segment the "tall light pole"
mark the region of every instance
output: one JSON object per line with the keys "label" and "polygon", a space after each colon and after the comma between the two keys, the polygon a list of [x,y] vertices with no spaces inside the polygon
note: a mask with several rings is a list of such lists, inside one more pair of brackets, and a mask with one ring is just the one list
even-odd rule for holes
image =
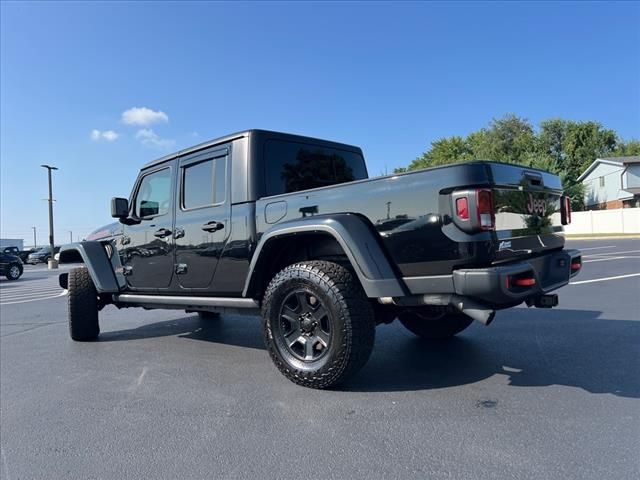
{"label": "tall light pole", "polygon": [[73,243],[73,237],[71,229],[70,231],[67,232],[70,234],[70,243]]}
{"label": "tall light pole", "polygon": [[54,238],[53,215],[53,207],[52,184],[52,170],[58,170],[58,168],[53,166],[47,165],[40,165],[48,170],[48,178],[49,196],[48,200],[49,204],[49,237],[50,251],[51,255],[48,264],[48,269],[54,269],[58,268],[58,264],[54,257]]}
{"label": "tall light pole", "polygon": [[37,248],[36,231],[36,227],[34,226],[32,227],[33,233],[33,247],[34,249]]}

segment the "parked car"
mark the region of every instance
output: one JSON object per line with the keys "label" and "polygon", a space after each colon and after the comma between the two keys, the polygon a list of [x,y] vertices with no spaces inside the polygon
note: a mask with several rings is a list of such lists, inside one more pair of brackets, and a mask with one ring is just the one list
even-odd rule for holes
{"label": "parked car", "polygon": [[20,250],[15,246],[11,246],[9,247],[5,247],[2,251],[2,253],[6,253],[12,255],[18,256],[24,264],[26,263],[28,256],[37,250],[33,248],[26,250]]}
{"label": "parked car", "polygon": [[71,339],[78,341],[96,340],[99,334],[99,310],[104,306],[184,309],[205,316],[213,312],[246,311],[262,312],[265,344],[276,367],[293,382],[313,388],[326,388],[343,381],[364,366],[374,345],[375,325],[398,319],[410,332],[427,339],[448,338],[464,330],[475,320],[488,326],[496,311],[522,304],[546,309],[558,305],[557,291],[582,269],[581,252],[564,249],[563,225],[570,223],[570,204],[557,175],[523,166],[485,161],[462,163],[368,180],[363,154],[359,147],[281,133],[252,130],[213,140],[144,165],[129,198],[112,198],[112,216],[122,224],[116,235],[108,228],[100,239],[62,246],[60,262],[85,264],[59,276],[61,287],[69,289],[69,322]]}
{"label": "parked car", "polygon": [[[47,263],[51,256],[51,246],[45,246],[32,253],[28,255],[26,263],[31,264],[43,263]],[[60,247],[56,246],[54,249],[54,255],[60,251]]]}
{"label": "parked car", "polygon": [[11,255],[18,255],[18,254],[20,251],[18,247],[14,246],[10,246],[2,249],[2,253],[8,254]]}
{"label": "parked car", "polygon": [[23,263],[20,258],[16,255],[12,255],[7,253],[2,252],[0,255],[0,275],[6,276],[7,280],[16,280],[20,278],[23,273]]}
{"label": "parked car", "polygon": [[18,256],[19,256],[23,263],[27,263],[28,256],[32,253],[36,252],[39,249],[35,248],[29,248],[31,249],[24,250],[19,252]]}

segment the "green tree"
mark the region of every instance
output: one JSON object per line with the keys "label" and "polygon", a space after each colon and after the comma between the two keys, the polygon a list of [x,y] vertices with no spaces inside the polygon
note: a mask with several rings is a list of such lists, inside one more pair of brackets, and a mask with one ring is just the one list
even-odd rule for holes
{"label": "green tree", "polygon": [[540,123],[540,130],[538,136],[538,150],[554,158],[560,168],[564,167],[564,161],[566,157],[565,148],[568,126],[571,122],[558,118],[545,120]]}
{"label": "green tree", "polygon": [[567,158],[563,169],[566,173],[568,180],[575,181],[584,170],[597,158],[610,156],[615,151],[617,139],[616,133],[612,130],[603,128],[599,122],[570,122],[567,129],[567,136],[564,150]]}
{"label": "green tree", "polygon": [[636,140],[624,141],[620,140],[617,145],[616,150],[614,151],[612,156],[631,156],[640,155],[640,140]]}
{"label": "green tree", "polygon": [[527,119],[521,118],[513,114],[509,114],[500,119],[493,119],[488,128],[480,137],[480,144],[475,148],[479,149],[478,153],[485,155],[494,160],[512,163],[525,163],[535,151],[536,147],[536,141],[533,127]]}
{"label": "green tree", "polygon": [[473,159],[473,153],[464,138],[457,136],[449,138],[443,138],[432,142],[430,149],[421,156],[415,159],[409,166],[409,170],[413,170],[463,161],[467,161]]}
{"label": "green tree", "polygon": [[621,141],[614,131],[603,127],[600,123],[591,121],[579,122],[555,118],[542,121],[537,132],[528,120],[509,113],[501,118],[492,120],[487,127],[471,133],[467,137],[456,136],[438,139],[431,144],[430,148],[406,167],[394,169],[396,173],[452,163],[474,160],[492,160],[520,164],[553,172],[561,176],[566,193],[571,196],[573,209],[578,210],[583,206],[583,185],[576,181],[580,174],[597,158],[613,156],[640,155],[640,140]]}

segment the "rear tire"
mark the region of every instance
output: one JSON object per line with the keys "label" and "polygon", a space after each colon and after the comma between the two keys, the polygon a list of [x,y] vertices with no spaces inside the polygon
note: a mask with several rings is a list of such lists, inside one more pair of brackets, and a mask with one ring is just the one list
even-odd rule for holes
{"label": "rear tire", "polygon": [[98,295],[88,270],[84,267],[72,269],[69,273],[68,278],[68,305],[69,309],[68,314],[70,337],[76,341],[92,341],[97,339],[100,332],[98,318]]}
{"label": "rear tire", "polygon": [[335,263],[324,261],[308,261],[286,267],[271,280],[264,295],[262,311],[266,346],[275,365],[288,379],[302,386],[319,389],[325,389],[340,383],[359,370],[367,361],[372,351],[375,335],[375,325],[373,309],[359,282],[349,270]]}
{"label": "rear tire", "polygon": [[403,326],[416,335],[422,338],[429,339],[444,339],[449,338],[465,330],[474,320],[461,312],[449,312],[436,315],[425,309],[416,308],[401,313],[398,317]]}

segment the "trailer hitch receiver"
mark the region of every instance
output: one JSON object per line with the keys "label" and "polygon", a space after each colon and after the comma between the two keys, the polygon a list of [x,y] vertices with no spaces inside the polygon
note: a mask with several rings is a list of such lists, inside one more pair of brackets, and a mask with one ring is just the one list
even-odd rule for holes
{"label": "trailer hitch receiver", "polygon": [[532,299],[528,299],[526,302],[529,307],[534,306],[538,308],[551,308],[556,307],[559,303],[558,294],[545,294],[536,297]]}

